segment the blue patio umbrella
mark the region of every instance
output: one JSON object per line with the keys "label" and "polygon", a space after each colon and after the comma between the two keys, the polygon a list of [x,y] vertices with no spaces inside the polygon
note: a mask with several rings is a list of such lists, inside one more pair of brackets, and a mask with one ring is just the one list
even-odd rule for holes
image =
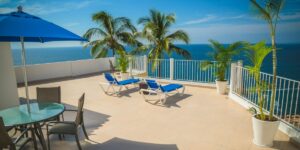
{"label": "blue patio umbrella", "polygon": [[19,6],[17,12],[13,12],[5,14],[0,14],[0,42],[21,42],[22,50],[22,58],[23,68],[24,80],[28,110],[30,113],[28,86],[26,68],[26,62],[24,42],[39,42],[44,43],[42,42],[59,41],[85,41],[87,40],[59,26],[47,21],[35,16],[29,14],[24,12],[23,11],[21,6]]}

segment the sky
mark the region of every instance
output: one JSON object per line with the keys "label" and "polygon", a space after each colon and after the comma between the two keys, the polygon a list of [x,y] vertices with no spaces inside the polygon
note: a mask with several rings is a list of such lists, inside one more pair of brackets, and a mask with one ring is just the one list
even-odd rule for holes
{"label": "sky", "polygon": [[[265,40],[270,41],[269,30],[266,22],[257,18],[248,0],[0,0],[0,13],[7,13],[16,10],[17,5],[22,5],[25,12],[35,15],[65,28],[81,36],[90,28],[98,26],[91,19],[92,14],[103,10],[108,12],[115,17],[128,17],[136,26],[139,30],[143,29],[141,25],[137,25],[137,20],[141,17],[149,15],[149,9],[155,9],[165,13],[174,13],[176,16],[176,23],[171,27],[171,32],[179,29],[184,30],[189,34],[191,40],[190,44],[199,44],[208,43],[208,39],[214,39],[224,43],[230,43],[241,40],[252,42],[257,42],[261,40]],[[300,0],[286,0],[285,5],[280,15],[277,31],[277,43],[300,43]],[[34,44],[30,43],[26,45],[32,47],[47,46],[45,47],[62,46],[79,46],[80,42],[51,42],[44,44]]]}

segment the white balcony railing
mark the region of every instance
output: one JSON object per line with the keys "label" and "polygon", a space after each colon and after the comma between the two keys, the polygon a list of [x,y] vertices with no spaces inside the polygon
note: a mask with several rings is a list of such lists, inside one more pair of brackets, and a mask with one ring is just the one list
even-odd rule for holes
{"label": "white balcony railing", "polygon": [[[298,81],[278,76],[276,82],[275,104],[274,115],[278,118],[283,122],[299,131],[300,131],[300,89],[300,81]],[[255,81],[254,76],[249,69],[242,67],[242,65],[237,65],[233,64],[231,72],[232,73],[231,80],[230,89],[231,87],[231,93],[236,95],[240,97],[245,101],[251,104],[255,107],[258,107],[258,96],[255,90]],[[271,99],[271,94],[272,92],[271,87],[272,83],[273,75],[271,74],[260,72],[260,80],[265,83],[266,86],[262,92],[265,98],[265,102],[263,106],[264,110],[268,113],[270,111]]]}
{"label": "white balcony railing", "polygon": [[[205,61],[201,60],[184,60],[169,58],[171,59],[165,59],[147,60],[147,56],[140,56],[138,57],[134,57],[132,64],[132,70],[137,70],[146,72],[148,77],[153,78],[162,79],[175,80],[192,82],[203,83],[215,83],[215,74],[217,70],[217,62],[213,61],[213,65],[206,70],[203,70],[200,68],[202,63]],[[230,80],[230,69],[229,67],[226,73],[226,79]],[[152,67],[154,63],[156,63],[156,67]],[[139,65],[136,65],[140,63],[143,63]]]}

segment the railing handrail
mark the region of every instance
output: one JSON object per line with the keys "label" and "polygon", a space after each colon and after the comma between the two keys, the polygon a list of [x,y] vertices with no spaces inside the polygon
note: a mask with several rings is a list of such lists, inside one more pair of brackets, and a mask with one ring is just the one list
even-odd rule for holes
{"label": "railing handrail", "polygon": [[[290,79],[290,78],[279,76],[275,76],[279,79],[280,77],[280,79],[289,80],[291,81],[300,83],[300,81],[294,79]],[[235,67],[240,68],[250,71],[250,69],[242,66],[237,66]],[[273,78],[273,74],[262,72],[260,72],[260,74],[269,75],[267,76],[272,76]]]}

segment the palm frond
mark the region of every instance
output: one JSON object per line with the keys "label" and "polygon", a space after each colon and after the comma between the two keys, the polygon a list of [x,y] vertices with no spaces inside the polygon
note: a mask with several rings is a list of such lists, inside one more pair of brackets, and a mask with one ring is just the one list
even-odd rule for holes
{"label": "palm frond", "polygon": [[85,38],[89,40],[92,40],[90,39],[94,36],[107,36],[107,33],[101,29],[99,28],[90,28],[90,30],[89,28],[83,36]]}
{"label": "palm frond", "polygon": [[139,18],[137,22],[139,24],[144,24],[150,22],[152,20],[148,17],[141,17],[143,18]]}
{"label": "palm frond", "polygon": [[269,12],[264,8],[258,4],[256,0],[250,0],[251,4],[251,5],[254,10],[253,12],[256,13],[257,16],[263,19],[268,21],[271,20],[271,17]]}
{"label": "palm frond", "polygon": [[218,51],[224,51],[225,47],[224,49],[224,46],[217,41],[210,39],[209,40],[210,44],[211,42],[211,48],[212,46],[213,50]]}
{"label": "palm frond", "polygon": [[169,46],[171,51],[173,51],[177,54],[184,57],[186,59],[191,59],[192,58],[190,53],[188,53],[190,52],[182,48],[178,47],[173,44],[170,44]]}
{"label": "palm frond", "polygon": [[100,11],[100,12],[93,14],[92,19],[92,20],[97,22],[100,23],[101,27],[102,25],[106,31],[111,34],[113,32],[113,28],[112,21],[113,20],[111,15],[104,11]]}
{"label": "palm frond", "polygon": [[185,31],[181,30],[178,30],[173,33],[167,36],[167,38],[171,40],[172,41],[182,41],[186,43],[187,44],[189,43],[189,39],[190,40],[188,35]]}
{"label": "palm frond", "polygon": [[92,47],[91,52],[92,57],[96,59],[96,58],[100,58],[107,57],[108,52],[108,48],[98,43],[97,45],[96,43],[96,45]]}

